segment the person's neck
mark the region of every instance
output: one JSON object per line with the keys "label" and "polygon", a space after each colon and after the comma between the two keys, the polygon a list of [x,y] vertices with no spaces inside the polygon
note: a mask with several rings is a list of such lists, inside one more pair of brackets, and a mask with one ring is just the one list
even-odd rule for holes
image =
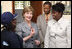
{"label": "person's neck", "polygon": [[62,17],[63,16],[59,17],[56,21],[59,21]]}
{"label": "person's neck", "polygon": [[58,21],[62,18],[63,14],[63,12],[59,17],[58,15],[58,19],[55,21]]}
{"label": "person's neck", "polygon": [[31,26],[31,21],[25,20],[27,23],[30,28]]}
{"label": "person's neck", "polygon": [[46,17],[47,16],[51,13],[49,12],[50,13],[45,13]]}

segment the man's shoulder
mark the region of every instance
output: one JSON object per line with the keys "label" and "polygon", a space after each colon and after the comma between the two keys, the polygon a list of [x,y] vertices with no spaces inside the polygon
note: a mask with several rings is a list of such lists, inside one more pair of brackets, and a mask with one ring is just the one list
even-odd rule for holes
{"label": "man's shoulder", "polygon": [[43,18],[41,17],[45,14],[41,14],[37,17],[39,18]]}

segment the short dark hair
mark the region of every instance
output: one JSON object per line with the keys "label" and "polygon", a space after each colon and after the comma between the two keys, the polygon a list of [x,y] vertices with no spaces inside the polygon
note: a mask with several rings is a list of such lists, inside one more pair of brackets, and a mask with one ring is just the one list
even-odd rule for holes
{"label": "short dark hair", "polygon": [[52,4],[49,2],[47,1],[42,5],[50,5],[51,8]]}
{"label": "short dark hair", "polygon": [[52,6],[52,10],[59,11],[57,12],[62,12],[66,9],[65,8],[64,4],[63,4],[59,2],[60,3],[56,3],[56,4]]}

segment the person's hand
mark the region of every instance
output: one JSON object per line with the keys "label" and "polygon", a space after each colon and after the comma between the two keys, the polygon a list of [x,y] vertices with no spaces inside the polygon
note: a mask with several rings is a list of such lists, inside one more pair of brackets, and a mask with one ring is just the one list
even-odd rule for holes
{"label": "person's hand", "polygon": [[33,29],[31,26],[31,31],[30,36],[33,36],[35,33],[34,27]]}
{"label": "person's hand", "polygon": [[29,36],[23,38],[24,41],[27,41],[29,39],[35,34],[35,30],[32,28],[31,27],[31,32]]}
{"label": "person's hand", "polygon": [[40,41],[39,40],[35,40],[36,45],[39,45],[40,43]]}

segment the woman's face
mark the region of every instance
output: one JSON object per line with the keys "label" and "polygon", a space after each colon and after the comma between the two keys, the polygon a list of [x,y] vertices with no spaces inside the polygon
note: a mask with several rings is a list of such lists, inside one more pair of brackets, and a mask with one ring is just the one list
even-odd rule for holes
{"label": "woman's face", "polygon": [[31,21],[33,15],[32,11],[28,11],[30,12],[25,12],[24,14],[25,20],[30,21]]}
{"label": "woman's face", "polygon": [[60,15],[63,13],[52,10],[52,14],[53,18],[54,19],[58,21],[62,16]]}

